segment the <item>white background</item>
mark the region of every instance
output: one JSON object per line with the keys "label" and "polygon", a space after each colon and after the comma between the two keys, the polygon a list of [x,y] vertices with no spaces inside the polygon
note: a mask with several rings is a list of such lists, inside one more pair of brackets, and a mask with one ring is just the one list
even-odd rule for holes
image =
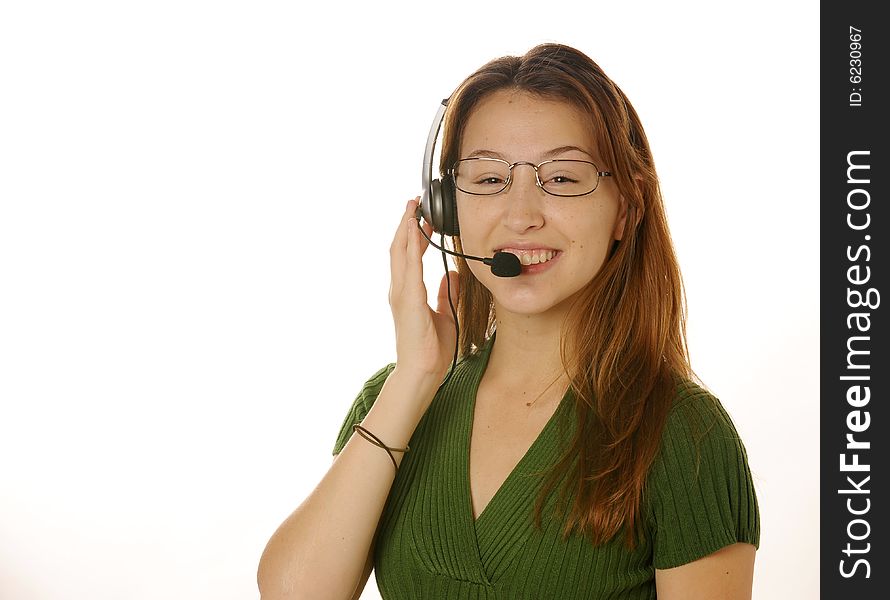
{"label": "white background", "polygon": [[[236,599],[256,597],[255,569],[263,547],[276,527],[312,489],[331,462],[331,449],[345,413],[365,379],[395,357],[388,303],[388,246],[406,201],[419,192],[423,144],[437,104],[470,72],[494,56],[523,53],[539,41],[561,41],[587,52],[626,91],[640,114],[652,144],[688,294],[692,365],[729,410],[746,444],[762,511],[762,539],[755,572],[755,599],[815,598],[818,594],[818,14],[812,2],[512,2],[424,4],[158,1],[7,2],[0,14],[0,599]],[[438,254],[427,253],[427,283],[434,293],[443,268]],[[378,598],[372,578],[363,598]],[[317,168],[321,156],[337,168]]]}

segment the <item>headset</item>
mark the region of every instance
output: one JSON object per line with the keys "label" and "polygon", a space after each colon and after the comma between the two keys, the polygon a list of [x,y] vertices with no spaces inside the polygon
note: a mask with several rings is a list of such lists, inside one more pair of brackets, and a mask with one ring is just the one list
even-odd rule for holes
{"label": "headset", "polygon": [[426,144],[423,161],[422,180],[422,198],[417,211],[417,218],[421,216],[432,225],[434,231],[446,235],[452,236],[459,235],[459,228],[456,205],[454,182],[453,177],[446,177],[441,181],[437,178],[433,179],[433,157],[437,138],[443,122],[449,99],[445,98],[441,101],[431,126]]}

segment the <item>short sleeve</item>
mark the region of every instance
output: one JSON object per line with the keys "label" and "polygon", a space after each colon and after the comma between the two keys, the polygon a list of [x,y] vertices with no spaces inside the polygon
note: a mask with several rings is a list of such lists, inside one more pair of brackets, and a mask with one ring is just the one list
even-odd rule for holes
{"label": "short sleeve", "polygon": [[342,425],[333,450],[333,454],[338,455],[353,434],[353,425],[362,422],[379,394],[386,380],[395,367],[395,363],[391,363],[378,371],[369,379],[365,383],[353,403]]}
{"label": "short sleeve", "polygon": [[758,504],[744,446],[730,418],[717,398],[693,383],[685,383],[681,389],[666,422],[660,452],[652,466],[647,483],[650,523],[653,528],[653,562],[656,569],[672,568],[691,562],[737,542],[746,542],[758,547],[760,533]]}

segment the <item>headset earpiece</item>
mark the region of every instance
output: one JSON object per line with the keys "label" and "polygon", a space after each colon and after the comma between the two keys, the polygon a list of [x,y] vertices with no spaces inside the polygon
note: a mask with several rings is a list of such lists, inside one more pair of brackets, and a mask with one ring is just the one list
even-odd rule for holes
{"label": "headset earpiece", "polygon": [[453,178],[449,176],[442,180],[440,186],[440,198],[442,209],[442,226],[441,230],[445,235],[454,236],[459,235],[459,228],[457,211],[455,190]]}
{"label": "headset earpiece", "polygon": [[441,125],[443,121],[448,99],[444,99],[441,104],[432,123],[425,150],[422,177],[423,192],[419,212],[427,222],[431,224],[434,231],[453,236],[459,234],[454,184],[452,178],[446,177],[442,180],[432,178],[432,164],[435,145]]}
{"label": "headset earpiece", "polygon": [[422,217],[433,226],[433,230],[451,236],[459,235],[459,228],[457,220],[456,200],[453,181],[449,176],[442,180],[436,179],[431,180],[429,186],[429,192],[423,195],[418,215]]}

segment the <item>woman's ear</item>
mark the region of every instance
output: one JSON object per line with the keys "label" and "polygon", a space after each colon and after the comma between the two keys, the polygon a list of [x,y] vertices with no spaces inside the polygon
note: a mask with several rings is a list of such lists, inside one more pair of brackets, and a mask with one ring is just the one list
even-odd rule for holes
{"label": "woman's ear", "polygon": [[629,210],[628,203],[623,195],[619,195],[619,208],[613,232],[613,239],[617,241],[621,240],[623,236],[626,223],[628,210]]}
{"label": "woman's ear", "polygon": [[[612,239],[618,241],[622,239],[627,225],[628,213],[631,215],[631,223],[633,227],[637,226],[642,215],[635,214],[634,207],[629,204],[623,194],[619,194],[619,208]],[[644,178],[638,174],[634,176],[634,184],[638,187],[637,191],[639,195],[639,187]]]}

